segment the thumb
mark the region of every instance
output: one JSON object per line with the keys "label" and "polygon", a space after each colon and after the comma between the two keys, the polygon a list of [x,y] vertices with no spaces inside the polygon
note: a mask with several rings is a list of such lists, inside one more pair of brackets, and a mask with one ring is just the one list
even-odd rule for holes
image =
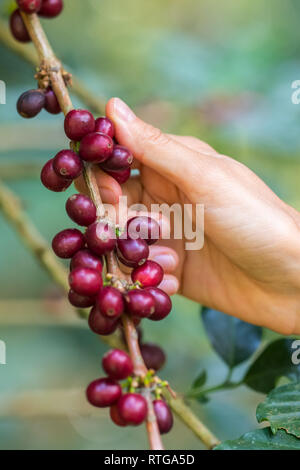
{"label": "thumb", "polygon": [[132,110],[119,98],[113,98],[107,103],[106,110],[106,114],[114,123],[116,127],[116,136],[119,143],[129,148],[139,162],[151,168],[172,181],[175,184],[185,185],[189,177],[189,173],[194,173],[193,168],[199,158],[199,153],[175,140],[170,136],[162,133],[160,130],[144,122],[136,116]]}

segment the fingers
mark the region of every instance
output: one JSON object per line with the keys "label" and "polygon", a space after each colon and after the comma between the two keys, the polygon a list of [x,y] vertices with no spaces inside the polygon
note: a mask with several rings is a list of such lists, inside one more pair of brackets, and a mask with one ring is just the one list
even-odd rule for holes
{"label": "fingers", "polygon": [[195,137],[191,136],[181,136],[170,134],[168,134],[172,139],[190,148],[190,149],[198,151],[204,154],[211,155],[215,155],[219,153],[215,150],[215,149],[205,142]]}
{"label": "fingers", "polygon": [[161,284],[158,287],[164,291],[169,295],[171,296],[176,294],[178,292],[179,288],[179,283],[178,279],[174,276],[170,275],[165,275],[163,280]]}
{"label": "fingers", "polygon": [[175,276],[170,274],[175,271],[179,263],[179,258],[176,252],[172,249],[167,247],[161,246],[151,246],[149,259],[154,261],[161,265],[165,273],[162,283],[159,286],[159,288],[165,291],[168,295],[172,295],[176,294],[179,289],[179,281]]}
{"label": "fingers", "polygon": [[124,102],[117,98],[113,98],[108,103],[106,109],[107,116],[114,121],[116,128],[116,136],[118,141],[129,148],[132,152],[137,160],[155,170],[175,183],[188,190],[189,184],[189,177],[193,178],[195,174],[194,166],[196,165],[201,168],[207,164],[208,155],[195,150],[177,141],[136,117],[132,111]]}
{"label": "fingers", "polygon": [[[94,172],[100,193],[103,203],[110,204],[114,205],[118,203],[119,198],[122,194],[122,190],[118,182],[112,177],[104,172],[98,167],[94,165]],[[89,194],[86,184],[82,175],[81,177],[77,179],[75,185],[78,191],[87,195]]]}

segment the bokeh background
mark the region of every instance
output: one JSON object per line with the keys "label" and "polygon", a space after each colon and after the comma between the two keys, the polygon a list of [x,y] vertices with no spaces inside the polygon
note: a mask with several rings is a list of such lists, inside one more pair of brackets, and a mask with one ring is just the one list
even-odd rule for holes
{"label": "bokeh background", "polygon": [[[58,19],[43,22],[55,50],[71,72],[84,81],[90,91],[100,97],[120,96],[136,109],[141,116],[168,132],[198,136],[225,153],[248,165],[284,200],[300,210],[299,106],[291,103],[292,82],[300,78],[299,5],[297,0],[263,0],[256,2],[229,0],[151,0],[65,0],[65,11]],[[7,343],[7,365],[0,365],[0,449],[146,449],[146,436],[140,429],[118,430],[109,420],[106,412],[95,410],[85,404],[83,389],[89,381],[101,375],[101,356],[107,348],[88,329],[84,321],[78,320],[48,276],[27,251],[0,213],[0,338]],[[62,130],[63,118],[42,113],[36,120],[25,121],[16,114],[15,102],[22,91],[35,87],[32,67],[0,43],[0,78],[7,84],[7,105],[0,105],[0,177],[22,199],[26,212],[49,242],[56,232],[70,225],[63,209],[68,194],[50,194],[40,184],[38,174],[43,162],[67,144]],[[199,313],[199,305],[178,297],[174,300],[174,313],[161,324],[147,324],[145,339],[163,344],[169,359],[162,375],[182,392],[187,391],[198,372],[204,367],[208,368],[210,385],[220,382],[226,373],[225,366],[212,350],[205,335]],[[221,439],[233,438],[255,427],[255,409],[262,396],[243,388],[217,393],[207,405],[192,404],[195,411]],[[164,439],[167,449],[201,449],[201,443],[177,421],[174,431]],[[0,0],[0,17],[7,21],[7,12],[11,7],[11,1]],[[242,373],[244,364],[236,372],[236,378]],[[272,334],[265,332],[264,341]],[[83,104],[74,98],[75,105]]]}

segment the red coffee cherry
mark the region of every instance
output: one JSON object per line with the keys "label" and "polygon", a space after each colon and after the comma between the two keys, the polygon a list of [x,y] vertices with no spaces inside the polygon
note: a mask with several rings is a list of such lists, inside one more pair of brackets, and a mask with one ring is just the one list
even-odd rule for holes
{"label": "red coffee cherry", "polygon": [[148,259],[143,265],[136,268],[132,271],[131,276],[134,283],[139,281],[142,287],[156,287],[162,282],[164,274],[162,267],[157,263]]}
{"label": "red coffee cherry", "polygon": [[125,184],[129,179],[131,175],[131,170],[130,168],[126,168],[128,169],[117,171],[110,171],[104,170],[105,172],[111,176],[121,185],[121,184]]}
{"label": "red coffee cherry", "polygon": [[144,240],[140,239],[133,240],[128,238],[128,239],[120,237],[117,241],[118,252],[118,256],[121,262],[127,266],[132,267],[136,267],[143,264],[149,256],[149,248],[147,244]]}
{"label": "red coffee cherry", "polygon": [[101,314],[96,306],[91,311],[89,317],[89,321],[88,321],[90,329],[95,333],[102,336],[107,336],[115,332],[119,324],[119,320],[114,318],[110,318]]}
{"label": "red coffee cherry", "polygon": [[158,371],[163,367],[166,361],[166,357],[164,351],[158,346],[154,344],[150,343],[146,343],[142,345],[141,346],[141,353],[147,368],[150,369],[154,369],[152,370]]}
{"label": "red coffee cherry", "polygon": [[95,222],[89,226],[85,234],[87,243],[90,250],[96,254],[101,256],[106,254],[110,252],[115,248],[116,242],[116,236],[114,231],[108,223],[104,222]]}
{"label": "red coffee cherry", "polygon": [[101,289],[97,297],[97,306],[101,314],[110,318],[116,319],[120,317],[124,311],[124,302],[123,297],[120,291],[114,287],[106,286]]}
{"label": "red coffee cherry", "polygon": [[78,294],[74,291],[70,289],[68,296],[69,301],[74,307],[79,308],[85,308],[92,307],[95,303],[95,297],[82,296]]}
{"label": "red coffee cherry", "polygon": [[115,128],[113,123],[109,118],[105,117],[101,117],[95,120],[95,132],[99,132],[107,135],[113,139],[115,135]]}
{"label": "red coffee cherry", "polygon": [[37,89],[38,90],[30,90],[23,93],[19,98],[17,102],[17,110],[20,115],[24,118],[30,119],[38,115],[43,108],[45,104],[45,96],[42,91]]}
{"label": "red coffee cherry", "polygon": [[62,150],[54,157],[53,164],[53,168],[57,175],[64,178],[72,181],[80,176],[81,172],[82,174],[83,166],[82,161],[76,153],[70,150]]}
{"label": "red coffee cherry", "polygon": [[155,310],[153,314],[151,315],[150,319],[153,321],[158,321],[162,320],[168,316],[172,309],[172,302],[169,296],[165,292],[158,288],[152,287],[144,290],[150,293],[154,299],[155,305]]}
{"label": "red coffee cherry", "polygon": [[45,105],[44,107],[48,113],[56,115],[62,112],[61,111],[60,105],[56,96],[53,90],[49,87],[45,92]]}
{"label": "red coffee cherry", "polygon": [[109,158],[112,153],[113,149],[113,143],[112,139],[108,135],[97,132],[92,132],[84,137],[80,143],[79,154],[82,159],[88,162],[95,163],[100,163],[104,161]]}
{"label": "red coffee cherry", "polygon": [[90,383],[86,391],[87,399],[91,405],[102,408],[110,406],[117,402],[121,396],[122,392],[121,386],[115,381],[111,379],[107,378],[102,378],[94,381]]}
{"label": "red coffee cherry", "polygon": [[143,290],[139,289],[135,289],[127,292],[124,296],[125,301],[126,305],[126,311],[132,315],[139,318],[145,318],[149,317],[154,313],[155,309],[155,302],[151,294]]}
{"label": "red coffee cherry", "polygon": [[42,5],[38,13],[41,16],[47,18],[53,18],[59,15],[62,11],[64,6],[63,4],[63,0],[42,0]]}
{"label": "red coffee cherry", "polygon": [[85,249],[78,251],[73,257],[70,266],[70,270],[73,270],[79,267],[94,269],[95,270],[102,274],[102,270],[103,268],[102,263],[100,258],[93,254],[90,250],[86,249]]}
{"label": "red coffee cherry", "polygon": [[48,189],[54,192],[61,192],[66,190],[72,183],[72,181],[68,180],[57,175],[53,168],[53,159],[50,159],[44,166],[41,173],[41,180],[43,185]]}
{"label": "red coffee cherry", "polygon": [[93,269],[87,268],[79,268],[81,267],[75,269],[70,273],[69,277],[69,281],[71,289],[75,291],[79,295],[91,297],[95,296],[101,288],[103,284],[102,277],[99,272]]}
{"label": "red coffee cherry", "polygon": [[135,426],[141,424],[146,418],[148,409],[146,400],[143,396],[135,393],[129,393],[122,396],[119,400],[117,404],[120,416],[128,425],[133,425]]}
{"label": "red coffee cherry", "polygon": [[70,197],[67,201],[66,205],[66,209],[67,213],[72,220],[79,225],[87,227],[96,221],[97,214],[95,205],[91,199],[87,196],[80,194],[75,194]]}
{"label": "red coffee cherry", "polygon": [[168,405],[162,400],[155,400],[153,401],[154,411],[156,416],[159,429],[159,430],[161,434],[165,434],[169,432],[172,428],[173,426],[173,416],[171,411]]}
{"label": "red coffee cherry", "polygon": [[31,40],[30,36],[28,32],[25,24],[22,17],[19,9],[17,9],[11,14],[10,19],[10,30],[14,38],[18,41],[24,43],[30,42]]}
{"label": "red coffee cherry", "polygon": [[64,125],[65,132],[68,138],[73,141],[80,141],[85,136],[90,133],[94,131],[95,125],[95,121],[93,115],[89,111],[85,110],[78,109],[76,110],[72,110],[66,115]]}
{"label": "red coffee cherry", "polygon": [[113,171],[125,170],[126,169],[131,165],[133,161],[133,157],[131,153],[128,149],[124,147],[119,145],[115,145],[112,152],[109,157],[101,166],[103,169]]}
{"label": "red coffee cherry", "polygon": [[65,259],[72,258],[78,251],[84,247],[85,243],[85,239],[83,234],[79,230],[75,229],[67,229],[60,232],[53,238],[52,245],[53,250],[58,257]]}
{"label": "red coffee cherry", "polygon": [[26,13],[30,14],[31,13],[37,13],[41,7],[42,1],[43,0],[17,0],[18,7],[23,11]]}
{"label": "red coffee cherry", "polygon": [[113,422],[118,426],[122,427],[126,427],[127,425],[127,423],[121,418],[117,404],[115,404],[110,407],[110,416]]}
{"label": "red coffee cherry", "polygon": [[133,374],[133,364],[131,359],[129,355],[124,351],[118,349],[114,349],[105,354],[102,360],[102,365],[104,370],[110,378],[117,380],[122,380],[128,377]]}
{"label": "red coffee cherry", "polygon": [[129,219],[126,226],[125,232],[129,238],[135,239],[140,238],[144,240],[149,245],[156,243],[160,237],[160,227],[157,221],[150,217],[144,216],[136,216],[136,217]]}

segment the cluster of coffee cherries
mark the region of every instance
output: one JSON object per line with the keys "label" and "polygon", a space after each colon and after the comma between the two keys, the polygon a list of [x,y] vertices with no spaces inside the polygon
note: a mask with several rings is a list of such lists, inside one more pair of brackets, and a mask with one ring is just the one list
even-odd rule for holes
{"label": "cluster of coffee cherries", "polygon": [[27,14],[31,14],[36,13],[41,17],[48,18],[53,18],[57,16],[62,12],[63,8],[63,0],[16,0],[18,8],[15,9],[10,18],[10,29],[13,36],[17,41],[24,43],[30,42],[31,40],[21,14],[21,11]]}
{"label": "cluster of coffee cherries", "polygon": [[[93,381],[88,387],[86,393],[88,401],[94,406],[102,408],[109,407],[111,420],[117,425],[123,427],[130,425],[135,426],[139,425],[144,422],[147,416],[148,408],[147,402],[145,398],[141,393],[131,392],[124,393],[124,388],[130,390],[134,384],[133,373],[133,365],[130,356],[125,352],[118,349],[108,351],[102,360],[102,366],[107,376]],[[170,409],[166,402],[162,399],[159,394],[153,402],[154,411],[156,416],[159,429],[161,434],[169,433],[173,425],[173,417]],[[119,381],[126,380],[121,386]]]}

